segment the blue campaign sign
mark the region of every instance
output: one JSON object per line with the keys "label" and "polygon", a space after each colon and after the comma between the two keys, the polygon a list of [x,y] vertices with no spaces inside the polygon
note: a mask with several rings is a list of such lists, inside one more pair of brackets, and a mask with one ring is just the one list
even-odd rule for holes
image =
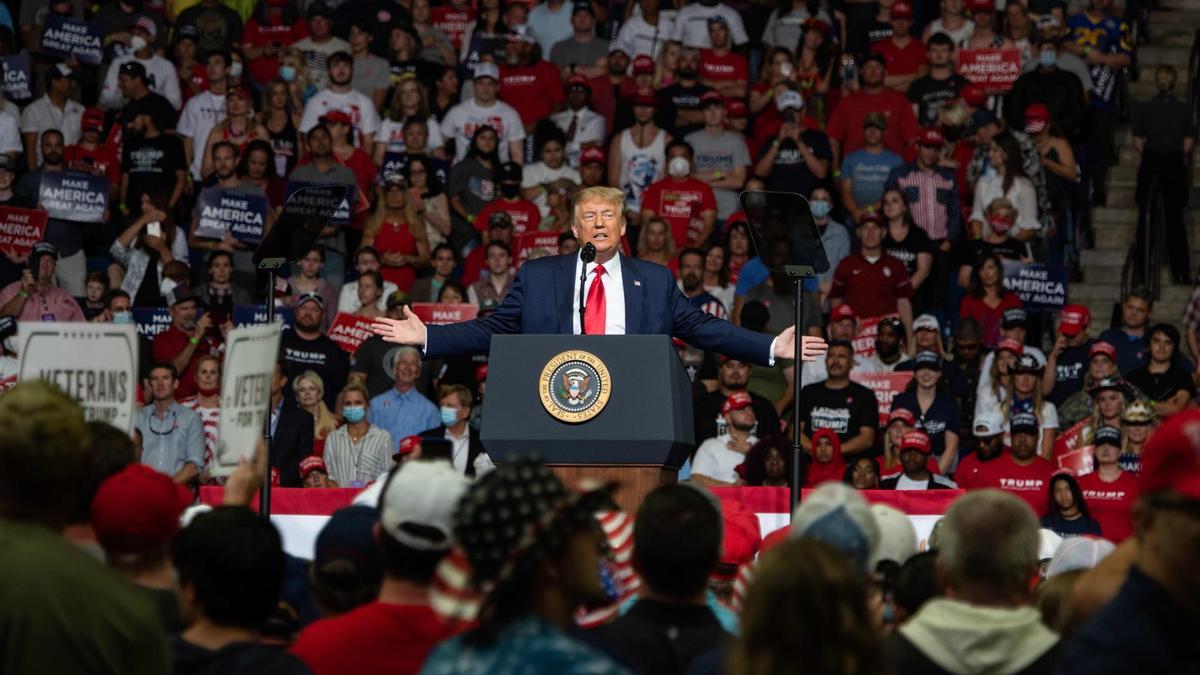
{"label": "blue campaign sign", "polygon": [[1046,311],[1055,312],[1060,310],[1067,304],[1068,282],[1069,278],[1067,267],[1060,265],[1051,265],[1039,263],[1021,263],[1017,261],[1004,261],[1005,272],[1004,283],[1005,287],[1017,293],[1027,311],[1038,312]]}
{"label": "blue campaign sign", "polygon": [[[232,319],[236,328],[247,325],[254,325],[265,324],[267,319],[265,305],[234,305]],[[293,311],[291,307],[276,308],[275,315],[276,321],[282,321],[284,329],[291,328],[293,321]]]}
{"label": "blue campaign sign", "polygon": [[[312,201],[305,199],[306,195],[302,194],[296,199],[292,199],[292,196],[302,189],[311,185],[319,185],[314,183],[287,181],[287,193],[288,197],[287,206],[288,211],[297,215],[304,215],[309,212],[322,214],[327,213],[319,198],[314,197]],[[353,212],[353,205],[359,189],[354,185],[345,185],[348,195],[327,223],[332,226],[342,226],[349,225]]]}
{"label": "blue campaign sign", "polygon": [[197,237],[221,240],[227,231],[237,240],[253,245],[261,243],[269,206],[265,194],[255,194],[233,190],[227,190],[213,186],[203,190],[200,196],[197,211],[198,215],[195,232]]}
{"label": "blue campaign sign", "polygon": [[83,21],[47,13],[44,21],[40,50],[42,54],[63,58],[75,55],[83,64],[100,65],[103,55],[104,29],[97,23]]}
{"label": "blue campaign sign", "polygon": [[3,74],[3,91],[5,96],[11,100],[18,101],[26,100],[32,97],[31,74],[28,53],[23,51],[17,54],[6,56],[0,56],[0,64]]}
{"label": "blue campaign sign", "polygon": [[109,182],[106,176],[73,171],[44,171],[39,189],[39,202],[51,219],[56,219],[88,223],[99,223],[104,221],[109,195]]}
{"label": "blue campaign sign", "polygon": [[172,320],[169,311],[166,307],[134,307],[132,311],[134,322],[139,333],[151,339],[169,328]]}

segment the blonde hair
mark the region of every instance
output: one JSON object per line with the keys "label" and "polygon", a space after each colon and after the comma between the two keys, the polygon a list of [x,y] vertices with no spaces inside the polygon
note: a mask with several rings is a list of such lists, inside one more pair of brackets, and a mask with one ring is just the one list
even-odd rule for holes
{"label": "blonde hair", "polygon": [[[405,203],[402,210],[403,218],[412,236],[417,243],[428,243],[428,237],[426,231],[426,222],[423,216],[416,210],[415,201],[406,186],[402,191],[404,195]],[[380,194],[372,211],[365,224],[363,233],[365,239],[369,233],[373,238],[377,234],[380,228],[387,218],[388,210],[386,203],[386,196],[387,188],[385,187]]]}
{"label": "blonde hair", "polygon": [[337,428],[338,424],[336,418],[328,408],[323,399],[325,391],[325,386],[323,380],[316,372],[310,370],[302,373],[296,378],[292,388],[298,388],[301,381],[307,380],[313,383],[316,387],[318,395],[318,413],[314,420],[314,439],[322,439],[329,432]]}
{"label": "blonde hair", "polygon": [[1014,204],[1008,199],[1004,197],[1000,197],[992,200],[986,207],[985,212],[989,216],[1004,212],[1012,214],[1015,222],[1018,212]]}
{"label": "blonde hair", "polygon": [[655,216],[648,219],[640,230],[637,245],[638,251],[642,253],[647,251],[647,240],[649,229],[652,224],[661,224],[665,231],[665,241],[663,253],[668,260],[674,258],[676,253],[675,243],[670,226],[666,220],[659,216]]}

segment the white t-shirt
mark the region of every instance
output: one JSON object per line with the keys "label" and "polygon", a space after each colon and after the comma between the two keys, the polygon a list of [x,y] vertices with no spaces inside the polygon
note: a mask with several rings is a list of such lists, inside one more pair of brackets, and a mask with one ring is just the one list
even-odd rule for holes
{"label": "white t-shirt", "polygon": [[137,59],[131,53],[113,59],[110,65],[99,98],[100,105],[108,109],[121,107],[127,102],[118,86],[118,78],[120,67],[129,61],[137,61],[145,67],[147,76],[147,84],[150,90],[163,96],[177,111],[182,106],[182,100],[176,68],[169,59],[154,55],[147,59]]}
{"label": "white t-shirt", "polygon": [[924,480],[915,480],[908,478],[906,474],[901,473],[898,477],[895,489],[900,490],[924,490],[928,488],[928,479]]}
{"label": "white t-shirt", "polygon": [[514,108],[499,100],[486,107],[479,106],[473,98],[461,102],[447,111],[441,123],[442,136],[446,139],[455,141],[455,162],[461,161],[465,157],[475,131],[481,126],[486,125],[495,128],[499,138],[498,149],[500,161],[509,161],[509,144],[513,141],[522,141],[526,135],[519,115]]}
{"label": "white t-shirt", "polygon": [[[347,283],[342,286],[339,296],[337,308],[339,312],[350,313],[357,312],[361,307],[361,303],[358,296],[358,281],[353,281]],[[389,296],[398,289],[397,285],[390,281],[384,280],[384,291],[377,303],[378,310],[386,310],[386,301]]]}
{"label": "white t-shirt", "polygon": [[[731,440],[730,434],[723,434],[706,440],[698,448],[692,463],[692,474],[705,476],[712,479],[728,483],[735,483],[739,478],[735,469],[745,461],[746,455],[729,449],[728,445]],[[748,444],[752,446],[758,442],[756,437],[751,436]]]}
{"label": "white t-shirt", "polygon": [[631,17],[623,24],[617,37],[616,44],[628,54],[631,61],[638,55],[648,55],[657,60],[660,50],[671,38],[675,30],[674,20],[660,14],[657,26],[650,25],[641,15],[636,15]]}
{"label": "white t-shirt", "polygon": [[177,135],[193,139],[193,157],[189,168],[194,179],[198,180],[202,178],[201,170],[204,153],[208,138],[213,128],[226,117],[226,109],[225,94],[217,95],[209,91],[205,91],[190,98],[184,107],[177,126]]}
{"label": "white t-shirt", "polygon": [[[990,372],[995,358],[995,352],[990,352],[985,356],[981,365],[980,378],[977,384],[977,399],[986,390],[990,393],[991,385],[992,381]],[[1047,362],[1047,358],[1042,350],[1036,347],[1029,345],[1024,345],[1024,352],[1032,355],[1039,365],[1044,368]]]}
{"label": "white t-shirt", "polygon": [[[380,129],[373,142],[387,144],[386,152],[393,153],[403,153],[407,151],[406,145],[404,141],[403,132],[404,121],[396,121],[389,119],[383,119],[380,124]],[[423,150],[428,152],[441,147],[445,144],[440,128],[436,120],[426,119],[425,123],[428,138],[427,145]]]}
{"label": "white t-shirt", "polygon": [[[539,161],[523,167],[522,189],[547,184],[561,178],[565,178],[574,181],[577,185],[582,181],[578,172],[565,163],[558,169],[552,169],[544,163]],[[546,194],[543,190],[533,201],[538,207],[543,217],[549,215],[549,208],[546,202]]]}
{"label": "white t-shirt", "polygon": [[20,133],[35,133],[39,141],[34,144],[39,164],[41,162],[40,137],[42,132],[51,129],[56,129],[63,133],[65,146],[77,144],[81,135],[81,124],[84,108],[78,101],[67,99],[62,110],[56,107],[50,100],[48,95],[44,95],[25,107],[20,116]]}
{"label": "white t-shirt", "polygon": [[356,90],[352,89],[344,93],[338,93],[328,89],[323,89],[311,98],[306,104],[299,128],[299,132],[307,134],[318,124],[321,117],[332,110],[340,110],[346,112],[351,118],[355,129],[360,133],[376,135],[380,129],[380,120],[375,106],[371,98]]}
{"label": "white t-shirt", "polygon": [[0,114],[0,153],[22,153],[24,150],[16,119],[9,115],[4,115]]}
{"label": "white t-shirt", "polygon": [[673,33],[673,40],[681,43],[686,47],[707,49],[712,47],[708,27],[709,18],[716,15],[724,16],[728,25],[730,36],[734,45],[741,45],[748,42],[748,37],[741,17],[736,10],[723,3],[719,3],[711,7],[696,3],[680,9],[676,18]]}

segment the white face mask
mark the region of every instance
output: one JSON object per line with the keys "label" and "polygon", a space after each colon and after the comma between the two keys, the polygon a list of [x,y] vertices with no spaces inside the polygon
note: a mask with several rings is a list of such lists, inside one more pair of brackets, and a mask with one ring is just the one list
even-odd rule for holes
{"label": "white face mask", "polygon": [[243,71],[243,65],[241,61],[236,61],[231,63],[229,67],[228,73],[230,77],[235,78],[240,77]]}
{"label": "white face mask", "polygon": [[135,52],[140,51],[148,45],[146,39],[139,35],[135,35],[131,37],[131,49]]}
{"label": "white face mask", "polygon": [[668,164],[668,172],[670,176],[677,178],[681,178],[690,174],[690,162],[685,158],[681,156],[676,156],[671,159]]}

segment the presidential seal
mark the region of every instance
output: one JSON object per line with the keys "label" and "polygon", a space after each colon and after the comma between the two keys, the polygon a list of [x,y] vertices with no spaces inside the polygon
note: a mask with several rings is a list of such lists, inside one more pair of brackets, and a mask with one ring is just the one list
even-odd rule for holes
{"label": "presidential seal", "polygon": [[543,368],[539,381],[539,394],[544,407],[550,415],[563,422],[578,423],[588,421],[600,413],[606,405],[611,394],[611,376],[605,364],[596,356],[586,351],[570,350],[555,355]]}

